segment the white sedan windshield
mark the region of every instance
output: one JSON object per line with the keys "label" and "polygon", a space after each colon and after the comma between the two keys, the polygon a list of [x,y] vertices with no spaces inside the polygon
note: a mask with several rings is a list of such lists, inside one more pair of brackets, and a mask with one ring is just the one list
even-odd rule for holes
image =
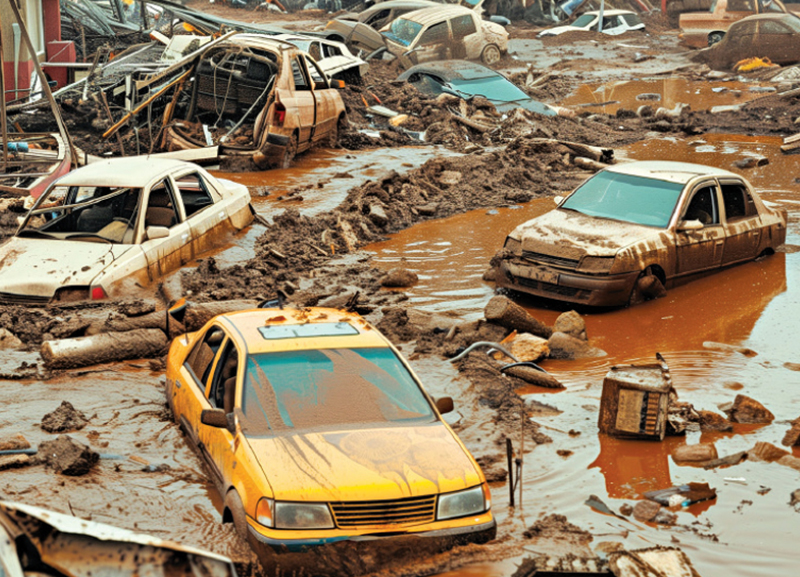
{"label": "white sedan windshield", "polygon": [[605,171],[597,174],[581,185],[559,208],[573,210],[590,216],[613,219],[643,225],[666,228],[683,188],[683,184],[643,177]]}

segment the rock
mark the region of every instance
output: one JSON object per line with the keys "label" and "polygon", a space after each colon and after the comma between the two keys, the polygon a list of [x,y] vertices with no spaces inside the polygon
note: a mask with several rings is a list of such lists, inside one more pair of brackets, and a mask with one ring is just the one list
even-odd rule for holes
{"label": "rock", "polygon": [[597,357],[601,357],[606,355],[605,351],[589,346],[586,341],[573,337],[561,332],[554,332],[552,336],[548,339],[548,345],[550,349],[550,358],[559,359],[573,359]]}
{"label": "rock", "polygon": [[12,454],[10,455],[4,455],[0,456],[0,471],[9,469],[18,468],[34,464],[34,460],[25,454]]}
{"label": "rock", "polygon": [[487,269],[482,276],[482,280],[488,282],[495,282],[496,278],[497,270],[495,267],[490,267],[492,268]]}
{"label": "rock", "polygon": [[624,551],[625,547],[622,543],[613,541],[604,541],[599,543],[594,547],[595,552],[601,553],[605,555],[614,552],[620,551]]}
{"label": "rock", "polygon": [[438,177],[439,182],[443,184],[450,185],[455,185],[461,182],[463,178],[463,174],[461,172],[448,170],[443,170]]}
{"label": "rock", "polygon": [[655,111],[652,106],[644,104],[638,107],[636,112],[637,116],[644,118],[653,116]]}
{"label": "rock", "polygon": [[748,169],[756,167],[764,166],[769,164],[769,160],[764,157],[744,157],[744,158],[734,161],[733,165],[738,168],[743,169]]}
{"label": "rock", "polygon": [[677,520],[677,515],[674,513],[666,509],[661,509],[656,515],[653,519],[654,522],[659,524],[666,525],[674,525]]}
{"label": "rock", "polygon": [[732,424],[724,417],[712,411],[702,410],[698,412],[700,419],[700,428],[704,431],[716,431],[727,432],[733,430]]}
{"label": "rock", "polygon": [[736,352],[748,357],[752,357],[757,356],[758,353],[749,348],[745,347],[710,341],[707,341],[703,343],[703,348],[710,350],[714,350],[722,352]]}
{"label": "rock", "polygon": [[24,346],[23,342],[8,330],[4,328],[0,328],[0,350],[18,349]]}
{"label": "rock", "polygon": [[[506,344],[507,348],[512,355],[520,361],[529,361],[536,362],[547,357],[550,351],[547,339],[535,336],[528,333],[520,333],[511,342]],[[504,354],[497,352],[495,358],[501,359],[506,358]]]}
{"label": "rock", "polygon": [[759,402],[749,397],[740,394],[736,396],[732,406],[723,410],[728,416],[731,421],[736,423],[763,424],[771,423],[774,419],[774,415]]}
{"label": "rock", "polygon": [[29,449],[31,445],[23,435],[19,433],[17,434],[0,438],[0,451],[19,450]]}
{"label": "rock", "polygon": [[86,474],[98,460],[99,455],[87,446],[73,439],[67,435],[61,435],[54,441],[43,442],[39,446],[39,454],[42,459],[59,474],[74,476]]}
{"label": "rock", "polygon": [[639,501],[633,509],[633,515],[635,519],[641,522],[647,522],[652,521],[655,519],[662,507],[656,502],[648,500],[642,500],[644,501]]}
{"label": "rock", "polygon": [[789,454],[782,457],[775,462],[778,464],[792,468],[797,471],[800,471],[800,458],[794,456]]}
{"label": "rock", "polygon": [[710,461],[718,459],[718,454],[715,446],[711,443],[702,443],[693,445],[682,445],[677,447],[672,453],[673,460],[676,462],[701,462]]}
{"label": "rock", "polygon": [[726,467],[738,464],[747,459],[747,452],[742,451],[734,454],[728,455],[723,457],[703,464],[703,466],[706,470],[722,466]]}
{"label": "rock", "polygon": [[381,286],[391,288],[400,288],[409,287],[418,282],[418,277],[416,273],[407,269],[398,267],[390,270],[385,276],[380,279]]}
{"label": "rock", "polygon": [[757,442],[754,447],[747,451],[748,458],[752,460],[759,461],[774,462],[790,454],[789,452],[776,446],[766,442]]}
{"label": "rock", "polygon": [[792,422],[792,426],[786,433],[783,438],[782,443],[785,446],[789,446],[791,447],[800,445],[800,418],[793,420]]}
{"label": "rock", "polygon": [[61,405],[54,411],[45,415],[42,419],[41,428],[46,431],[51,433],[81,430],[89,421],[83,413],[75,409],[71,403],[67,401],[62,401]]}
{"label": "rock", "polygon": [[624,504],[620,506],[619,513],[627,517],[631,515],[633,513],[634,507],[627,503],[624,503]]}
{"label": "rock", "polygon": [[790,505],[793,506],[800,504],[800,489],[796,489],[798,490],[793,491],[790,496]]}
{"label": "rock", "polygon": [[416,207],[420,215],[425,216],[431,216],[435,215],[438,209],[438,203],[427,203],[429,204],[421,205]]}
{"label": "rock", "polygon": [[553,329],[554,332],[561,332],[573,337],[586,341],[588,340],[586,330],[585,321],[577,312],[573,310],[561,314],[555,321]]}
{"label": "rock", "polygon": [[380,227],[384,227],[388,222],[388,217],[384,209],[380,204],[374,204],[370,206],[369,217],[371,221]]}

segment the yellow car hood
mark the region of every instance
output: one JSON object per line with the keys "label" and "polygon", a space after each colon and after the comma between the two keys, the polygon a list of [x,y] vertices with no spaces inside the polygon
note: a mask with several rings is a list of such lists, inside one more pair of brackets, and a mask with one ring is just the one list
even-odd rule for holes
{"label": "yellow car hood", "polygon": [[371,428],[347,431],[291,434],[265,438],[247,438],[274,492],[275,499],[290,501],[344,501],[387,500],[459,490],[479,484],[482,479],[473,461],[448,429],[441,422],[422,426]]}

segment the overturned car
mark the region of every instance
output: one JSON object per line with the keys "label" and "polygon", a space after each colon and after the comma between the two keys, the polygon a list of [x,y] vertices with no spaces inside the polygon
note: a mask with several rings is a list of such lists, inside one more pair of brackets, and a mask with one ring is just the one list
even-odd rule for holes
{"label": "overturned car", "polygon": [[749,183],[739,175],[720,169],[694,164],[664,161],[643,161],[612,166],[592,176],[564,200],[559,200],[556,209],[522,224],[507,236],[496,276],[498,286],[545,298],[593,306],[622,306],[662,295],[664,290],[695,277],[771,253],[786,241],[787,212],[783,209],[772,210],[758,197]]}
{"label": "overturned car", "polygon": [[338,90],[345,84],[338,80],[328,81],[325,74],[311,56],[289,42],[258,34],[236,34],[221,42],[216,42],[199,57],[193,73],[181,86],[166,109],[164,116],[165,129],[161,148],[171,151],[218,146],[223,169],[251,168],[249,162],[257,168],[287,167],[296,155],[317,143],[335,145],[345,121],[345,107]]}

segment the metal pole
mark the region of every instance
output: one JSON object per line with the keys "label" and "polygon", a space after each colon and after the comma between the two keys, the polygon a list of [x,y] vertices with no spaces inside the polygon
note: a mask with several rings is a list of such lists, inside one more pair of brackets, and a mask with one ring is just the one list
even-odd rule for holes
{"label": "metal pole", "polygon": [[602,32],[603,27],[604,7],[604,0],[601,0],[598,18],[598,32]]}
{"label": "metal pole", "polygon": [[506,438],[507,459],[508,473],[510,506],[515,507],[514,484],[514,473],[513,450],[513,446],[510,438]]}

